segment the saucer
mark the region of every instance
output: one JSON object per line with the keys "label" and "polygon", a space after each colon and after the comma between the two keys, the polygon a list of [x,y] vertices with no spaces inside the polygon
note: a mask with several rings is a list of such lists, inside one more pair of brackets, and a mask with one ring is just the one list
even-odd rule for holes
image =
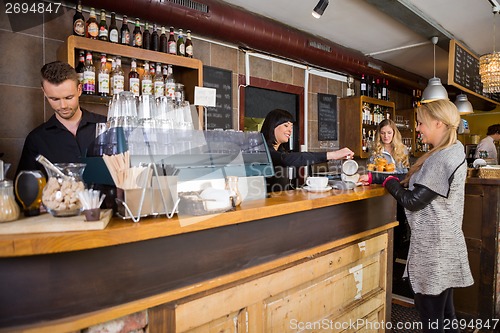
{"label": "saucer", "polygon": [[324,192],[329,191],[333,188],[330,186],[328,186],[320,188],[310,187],[306,185],[301,188],[307,190],[305,191],[314,192]]}

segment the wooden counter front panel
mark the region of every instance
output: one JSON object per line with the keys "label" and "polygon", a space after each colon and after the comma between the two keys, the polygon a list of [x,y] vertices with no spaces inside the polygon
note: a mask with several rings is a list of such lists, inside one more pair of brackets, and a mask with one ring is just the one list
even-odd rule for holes
{"label": "wooden counter front panel", "polygon": [[355,234],[382,226],[395,220],[395,201],[388,195],[268,218],[251,222],[144,241],[81,251],[33,256],[0,259],[0,328],[16,326],[59,319],[104,309],[164,293],[257,265]]}
{"label": "wooden counter front panel", "polygon": [[[272,333],[297,332],[302,325],[316,325],[315,332],[339,332],[349,328],[360,331],[366,328],[364,324],[369,321],[374,328],[384,320],[386,301],[386,276],[388,233],[379,235],[337,250],[330,250],[304,262],[294,263],[289,267],[267,275],[207,296],[202,296],[194,300],[171,303],[169,307],[173,313],[174,323],[169,325],[169,332],[183,333],[206,332],[261,332]],[[357,324],[351,327],[347,326],[354,320]],[[150,326],[155,327],[153,317]]]}

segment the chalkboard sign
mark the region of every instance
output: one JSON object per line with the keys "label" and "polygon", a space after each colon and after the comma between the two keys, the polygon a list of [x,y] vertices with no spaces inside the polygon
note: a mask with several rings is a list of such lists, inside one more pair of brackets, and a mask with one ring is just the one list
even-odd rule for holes
{"label": "chalkboard sign", "polygon": [[448,78],[449,84],[456,86],[466,91],[474,93],[480,97],[493,100],[500,103],[500,94],[489,94],[483,93],[483,87],[479,73],[479,61],[478,57],[454,40],[450,41],[449,66],[449,71]]}
{"label": "chalkboard sign", "polygon": [[232,73],[231,71],[209,66],[203,66],[203,87],[212,88],[216,89],[216,107],[207,107],[206,127],[209,129],[221,128],[222,129],[233,129],[232,115],[233,111],[232,104]]}
{"label": "chalkboard sign", "polygon": [[338,141],[337,120],[337,96],[335,95],[324,94],[318,93],[318,141]]}

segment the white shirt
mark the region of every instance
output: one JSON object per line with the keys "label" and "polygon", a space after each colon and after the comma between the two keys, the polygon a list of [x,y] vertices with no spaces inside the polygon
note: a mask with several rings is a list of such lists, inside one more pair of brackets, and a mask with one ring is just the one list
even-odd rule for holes
{"label": "white shirt", "polygon": [[488,158],[495,159],[493,160],[498,160],[496,147],[494,143],[493,137],[489,136],[486,136],[483,140],[482,139],[478,145],[477,145],[475,153],[474,158],[479,158],[479,155],[480,151],[486,151],[488,155]]}

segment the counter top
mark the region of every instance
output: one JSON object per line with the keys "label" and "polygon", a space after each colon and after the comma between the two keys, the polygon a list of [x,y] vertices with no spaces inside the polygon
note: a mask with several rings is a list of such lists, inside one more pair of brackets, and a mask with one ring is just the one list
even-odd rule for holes
{"label": "counter top", "polygon": [[466,180],[466,184],[472,184],[491,185],[500,185],[500,178],[486,178],[472,177],[468,177]]}
{"label": "counter top", "polygon": [[158,238],[166,237],[242,223],[288,214],[351,202],[385,195],[387,191],[378,184],[364,187],[358,187],[353,190],[347,191],[335,190],[319,193],[302,190],[289,191],[271,194],[270,198],[243,202],[236,210],[219,214],[200,216],[174,216],[171,220],[164,217],[142,218],[138,223],[113,217],[105,230],[9,235],[0,235],[0,257],[12,257],[67,252],[98,248],[141,241]]}

